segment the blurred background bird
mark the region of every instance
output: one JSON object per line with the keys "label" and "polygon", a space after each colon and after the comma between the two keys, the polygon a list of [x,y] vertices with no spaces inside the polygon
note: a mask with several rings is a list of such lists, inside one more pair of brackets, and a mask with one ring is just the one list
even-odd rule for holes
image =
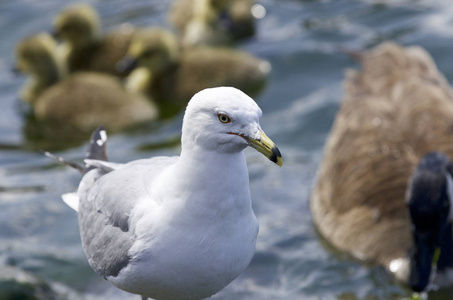
{"label": "blurred background bird", "polygon": [[202,89],[219,86],[231,86],[240,89],[251,96],[257,96],[264,87],[271,68],[268,62],[243,51],[225,48],[221,49],[208,47],[180,48],[175,36],[167,30],[155,28],[141,29],[136,33],[132,41],[127,55],[120,63],[120,67],[131,74],[126,78],[126,85],[130,90],[142,93],[159,102],[162,107],[169,105],[180,107],[185,107],[191,96]]}
{"label": "blurred background bird", "polygon": [[58,54],[66,63],[70,73],[78,71],[93,71],[106,73],[118,76],[122,74],[116,70],[116,63],[123,58],[126,53],[135,30],[131,25],[123,24],[116,29],[104,35],[101,31],[101,21],[95,9],[90,5],[86,3],[76,3],[67,7],[57,14],[53,21],[53,32],[55,36],[62,41],[58,48]]}
{"label": "blurred background bird", "polygon": [[32,106],[32,113],[37,120],[48,123],[49,128],[55,127],[59,130],[79,130],[86,133],[103,124],[115,131],[156,120],[158,116],[158,110],[152,101],[139,94],[126,91],[118,78],[106,74],[91,72],[80,72],[70,75],[65,74],[66,66],[60,62],[56,53],[57,43],[51,36],[45,33],[41,33],[27,38],[18,44],[16,52],[16,69],[30,76],[29,82],[22,88],[21,98]]}
{"label": "blurred background bird", "polygon": [[181,37],[183,45],[192,46],[200,45],[221,46],[226,46],[231,44],[235,41],[253,36],[255,33],[255,17],[253,14],[253,9],[255,4],[253,0],[178,0],[173,2],[168,18],[170,22],[175,28]]}
{"label": "blurred background bird", "polygon": [[[363,66],[361,71],[349,71],[346,76],[344,98],[326,145],[316,184],[311,199],[311,209],[315,223],[321,234],[336,247],[362,261],[380,264],[415,291],[420,292],[427,288],[431,277],[438,286],[452,285],[453,281],[449,275],[453,270],[453,244],[452,225],[453,197],[452,164],[450,160],[453,156],[453,93],[444,77],[438,70],[430,55],[420,47],[402,47],[393,43],[384,43],[369,51],[355,55]],[[435,257],[436,248],[441,256]],[[446,154],[429,153],[434,151]]]}

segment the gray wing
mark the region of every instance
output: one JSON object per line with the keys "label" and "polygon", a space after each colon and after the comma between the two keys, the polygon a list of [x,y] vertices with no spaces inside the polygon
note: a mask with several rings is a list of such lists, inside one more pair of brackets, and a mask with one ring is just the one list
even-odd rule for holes
{"label": "gray wing", "polygon": [[79,209],[79,222],[82,244],[90,265],[96,273],[104,277],[117,276],[121,269],[127,266],[130,260],[129,251],[135,241],[134,237],[129,227],[129,217],[139,198],[148,193],[145,183],[149,183],[164,169],[176,161],[176,157],[160,157],[153,159],[136,161],[119,167],[104,175],[105,168],[101,167],[91,171],[84,176],[80,185],[78,193],[80,198]]}

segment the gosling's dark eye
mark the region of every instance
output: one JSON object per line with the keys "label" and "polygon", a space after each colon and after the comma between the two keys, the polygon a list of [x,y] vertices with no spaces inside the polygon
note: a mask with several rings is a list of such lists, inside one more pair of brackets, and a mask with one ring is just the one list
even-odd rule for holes
{"label": "gosling's dark eye", "polygon": [[223,114],[219,114],[217,115],[220,122],[225,123],[230,123],[231,121],[231,120],[227,115]]}

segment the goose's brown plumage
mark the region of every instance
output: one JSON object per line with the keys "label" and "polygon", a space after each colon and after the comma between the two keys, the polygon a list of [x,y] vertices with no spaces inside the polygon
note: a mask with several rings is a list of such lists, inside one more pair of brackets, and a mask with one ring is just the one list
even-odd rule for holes
{"label": "goose's brown plumage", "polygon": [[406,257],[412,242],[410,232],[410,221],[405,201],[405,194],[410,177],[422,157],[430,151],[441,151],[453,159],[453,94],[446,80],[436,67],[428,53],[419,47],[410,47],[404,48],[392,43],[385,43],[372,50],[358,56],[362,64],[362,71],[348,70],[344,85],[344,98],[325,146],[323,160],[319,169],[317,181],[311,196],[311,206],[314,222],[322,235],[335,246],[359,259],[374,262],[387,267],[392,259]]}

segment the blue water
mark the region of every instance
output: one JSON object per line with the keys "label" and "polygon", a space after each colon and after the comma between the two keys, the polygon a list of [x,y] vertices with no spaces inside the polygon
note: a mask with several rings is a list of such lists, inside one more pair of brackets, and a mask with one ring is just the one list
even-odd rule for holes
{"label": "blue water", "polygon": [[[389,38],[405,45],[417,44],[428,50],[450,82],[453,76],[452,50],[453,46],[453,5],[447,0],[416,1],[288,0],[258,0],[267,10],[267,16],[257,22],[258,34],[237,47],[270,61],[273,67],[268,86],[256,99],[263,111],[262,127],[277,144],[284,155],[284,168],[278,168],[253,150],[246,150],[250,176],[254,210],[260,223],[256,254],[249,268],[236,280],[211,299],[408,299],[410,292],[399,285],[380,268],[361,264],[329,247],[317,234],[312,223],[308,204],[309,194],[322,154],[322,149],[341,99],[344,69],[358,66],[341,52],[340,48],[361,49],[372,47]],[[23,37],[41,31],[50,30],[52,17],[71,1],[0,0],[0,266],[9,265],[40,278],[63,299],[136,299],[140,297],[120,291],[98,276],[89,268],[81,247],[76,216],[60,199],[60,194],[75,190],[80,179],[78,173],[43,156],[40,150],[44,147],[59,149],[58,154],[74,160],[82,160],[86,145],[76,143],[65,149],[49,140],[33,138],[26,134],[27,123],[23,115],[28,107],[19,101],[16,93],[25,80],[11,73],[14,46]],[[180,134],[181,120],[180,115],[150,130],[109,136],[108,150],[111,160],[121,162],[157,155],[178,155],[179,145],[174,145]],[[158,0],[136,1],[87,1],[94,5],[102,17],[104,29],[108,30],[124,21],[139,26],[166,26],[166,12],[171,2]],[[453,299],[453,289],[428,293],[429,299]]]}

